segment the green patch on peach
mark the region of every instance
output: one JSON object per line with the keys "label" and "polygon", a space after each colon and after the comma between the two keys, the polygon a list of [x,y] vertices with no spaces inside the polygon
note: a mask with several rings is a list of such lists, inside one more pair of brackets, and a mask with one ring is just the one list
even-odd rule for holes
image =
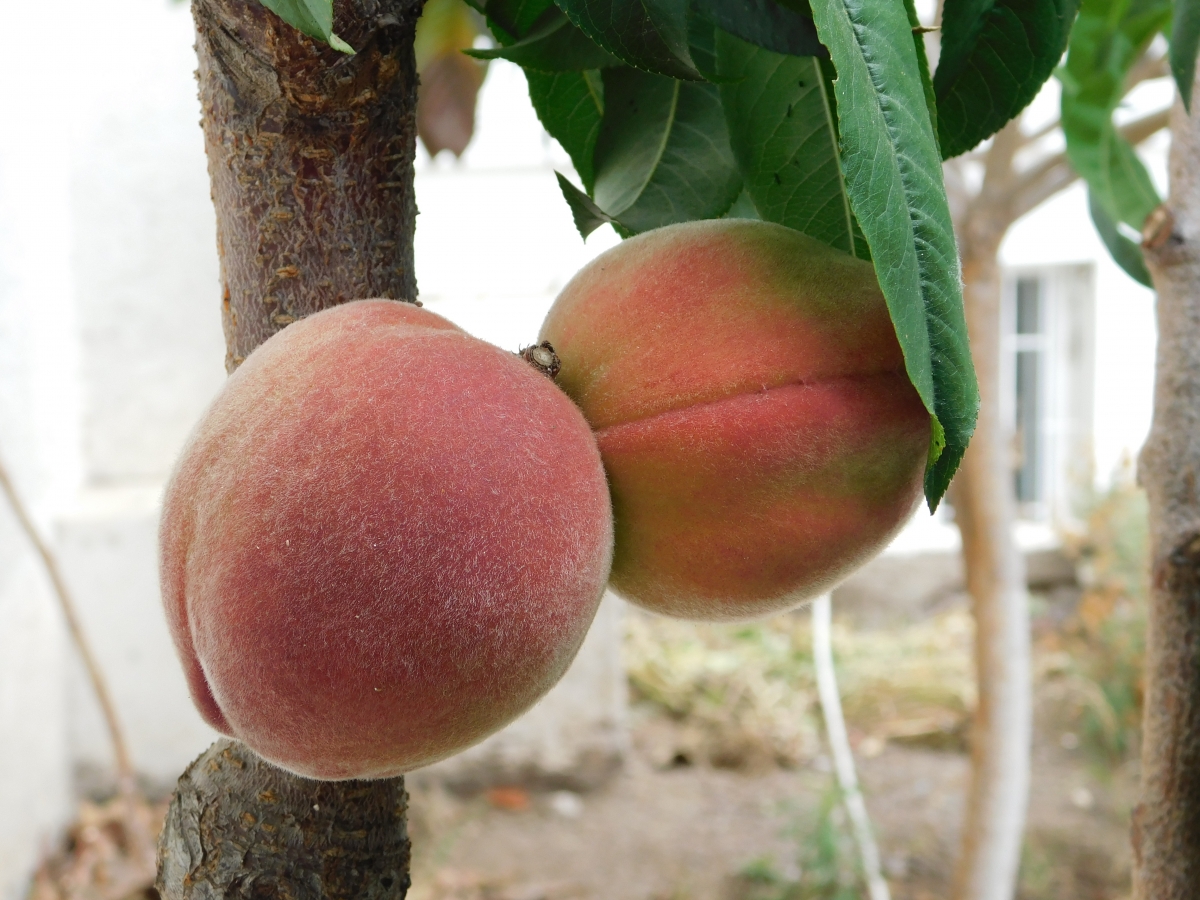
{"label": "green patch on peach", "polygon": [[617,543],[612,582],[628,599],[661,613],[700,619],[744,619],[778,612],[826,590],[885,545],[918,503],[929,440],[929,417],[904,371],[902,353],[871,266],[780,226],[732,220],[672,226],[632,239],[598,258],[569,283],[548,316],[540,336],[553,344],[563,363],[559,383],[577,402],[596,431],[613,496]]}

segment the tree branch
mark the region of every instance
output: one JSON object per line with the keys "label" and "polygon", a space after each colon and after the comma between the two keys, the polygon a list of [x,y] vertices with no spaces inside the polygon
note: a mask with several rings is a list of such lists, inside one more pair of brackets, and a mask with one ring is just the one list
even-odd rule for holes
{"label": "tree branch", "polygon": [[163,898],[256,900],[403,900],[410,884],[408,871],[410,848],[406,825],[407,797],[402,778],[368,781],[319,782],[301,778],[265,763],[241,743],[222,739],[191,764],[180,780],[160,838],[158,890]]}
{"label": "tree branch", "polygon": [[124,734],[105,678],[84,631],[74,603],[57,562],[47,544],[43,541],[19,496],[4,464],[0,460],[0,491],[6,498],[19,526],[36,552],[49,578],[73,642],[82,661],[105,722],[113,750],[119,786],[123,794],[132,790],[134,785],[134,771]]}
{"label": "tree branch", "polygon": [[889,887],[881,872],[880,855],[862,793],[859,787],[853,754],[847,733],[837,680],[832,649],[831,596],[827,593],[815,598],[811,608],[813,658],[826,733],[843,802],[858,849],[870,900],[890,900]]}
{"label": "tree branch", "polygon": [[1135,146],[1140,144],[1168,126],[1170,115],[1170,108],[1165,108],[1132,121],[1118,128],[1118,132],[1128,141]]}
{"label": "tree branch", "polygon": [[1023,134],[1023,146],[1027,146],[1032,144],[1054,132],[1060,128],[1061,124],[1060,120],[1056,118],[1047,124],[1028,134]]}
{"label": "tree branch", "polygon": [[1123,95],[1127,95],[1134,87],[1145,81],[1168,76],[1170,72],[1168,60],[1166,55],[1153,55],[1147,52],[1129,69],[1123,88]]}
{"label": "tree branch", "polygon": [[1134,900],[1192,900],[1200,883],[1200,694],[1200,505],[1197,501],[1195,473],[1200,469],[1200,308],[1200,254],[1196,245],[1200,215],[1200,180],[1195,162],[1200,153],[1200,122],[1175,101],[1169,160],[1170,195],[1143,240],[1144,257],[1156,294],[1157,340],[1153,421],[1138,460],[1138,480],[1146,492],[1149,508],[1150,591],[1147,600],[1140,799],[1132,814],[1133,892]]}
{"label": "tree branch", "polygon": [[[1074,182],[1078,177],[1063,151],[1049,156],[1021,175],[1014,188],[1014,198],[1012,206],[1012,220],[1016,220]],[[1135,146],[1140,144],[1167,126],[1169,119],[1169,109],[1163,109],[1148,114],[1117,129],[1118,133]]]}
{"label": "tree branch", "polygon": [[1015,189],[1010,208],[1011,221],[1015,221],[1034,209],[1078,179],[1078,175],[1067,160],[1065,154],[1057,154],[1049,160],[1045,161],[1037,167],[1036,172],[1029,173],[1030,177],[1022,178]]}
{"label": "tree branch", "polygon": [[306,37],[255,0],[199,0],[191,5],[196,24],[202,123],[218,228],[228,371],[232,371],[255,347],[293,321],[337,303],[365,298],[417,299],[412,246],[416,210],[412,191],[416,89],[413,36],[420,0],[341,0],[335,5],[341,36],[359,51],[350,57]]}

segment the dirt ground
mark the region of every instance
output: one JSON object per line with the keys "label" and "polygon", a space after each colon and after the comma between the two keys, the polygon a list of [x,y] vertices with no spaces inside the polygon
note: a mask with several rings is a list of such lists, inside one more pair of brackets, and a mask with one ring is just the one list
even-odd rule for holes
{"label": "dirt ground", "polygon": [[[764,894],[746,874],[766,864],[784,880],[798,876],[797,857],[813,829],[817,806],[830,790],[828,763],[821,756],[805,767],[744,773],[697,765],[656,768],[639,751],[636,746],[624,770],[607,786],[587,796],[496,791],[489,796],[462,799],[417,778],[413,784],[414,900],[566,900],[571,897],[616,900],[733,900]],[[1134,779],[1127,766],[1113,771],[1090,765],[1062,746],[1053,719],[1043,716],[1037,747],[1020,900],[1114,900],[1128,895],[1128,819]],[[860,760],[860,777],[878,836],[886,874],[895,900],[930,900],[947,896],[968,769],[966,754],[889,745],[872,758]],[[783,889],[774,897],[836,896]]]}
{"label": "dirt ground", "polygon": [[[627,651],[634,700],[630,747],[624,767],[608,784],[590,794],[528,792],[514,785],[467,798],[418,773],[410,777],[414,900],[856,900],[854,852],[841,816],[811,691],[806,620],[802,616],[735,631],[631,617]],[[864,795],[877,832],[885,872],[895,900],[931,900],[948,896],[969,767],[964,729],[969,713],[969,629],[963,608],[905,630],[878,635],[835,628],[835,646],[844,661],[842,687]],[[1128,822],[1136,784],[1136,752],[1105,755],[1083,729],[1079,684],[1099,697],[1098,683],[1063,671],[1060,631],[1044,627],[1039,643],[1033,778],[1019,900],[1116,900],[1129,896]],[[31,887],[30,900],[125,900],[153,898],[150,868],[127,859],[119,817],[108,807],[86,803],[60,854],[48,862]]]}
{"label": "dirt ground", "polygon": [[[654,767],[635,745],[624,769],[604,788],[583,796],[565,792],[533,794],[512,787],[465,799],[422,777],[410,778],[414,900],[730,900],[860,897],[788,887],[799,875],[798,859],[811,839],[822,799],[830,796],[828,765],[820,756],[809,766],[746,773],[698,765]],[[1128,817],[1135,778],[1128,766],[1113,771],[1081,763],[1077,753],[1057,747],[1052,722],[1046,722],[1037,752],[1019,900],[1114,900],[1128,896]],[[860,760],[860,777],[880,843],[885,872],[895,900],[933,900],[947,895],[969,762],[964,754],[889,745],[872,758]],[[30,900],[149,900],[154,897],[145,866],[139,875],[123,864],[119,829],[104,808],[88,805],[64,852],[45,867],[31,887]],[[747,875],[767,868],[783,881],[771,886]]]}
{"label": "dirt ground", "polygon": [[[500,786],[477,796],[460,796],[421,772],[409,777],[414,900],[862,900],[853,848],[830,771],[814,687],[809,619],[800,613],[746,626],[722,627],[673,622],[630,611],[624,650],[632,700],[630,745],[624,766],[608,784],[588,794],[529,792],[519,786]],[[1141,606],[1104,586],[1034,597],[1035,732],[1029,812],[1018,900],[1121,900],[1129,896],[1128,824],[1137,782]],[[866,802],[879,839],[883,866],[894,900],[932,900],[948,896],[969,769],[966,732],[973,703],[970,618],[961,599],[933,617],[878,631],[835,621],[833,640],[842,697]],[[82,804],[79,820],[31,884],[29,900],[154,900],[152,851],[136,854],[115,802]],[[142,848],[148,848],[165,808],[145,805]]]}

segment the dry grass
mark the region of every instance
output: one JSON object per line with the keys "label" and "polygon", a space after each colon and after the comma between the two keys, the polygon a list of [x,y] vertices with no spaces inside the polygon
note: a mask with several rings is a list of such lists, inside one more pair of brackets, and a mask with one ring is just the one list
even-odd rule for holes
{"label": "dry grass", "polygon": [[[627,619],[626,664],[635,702],[645,719],[657,713],[676,724],[672,751],[656,750],[660,761],[700,762],[731,768],[755,768],[767,761],[791,767],[812,760],[821,750],[808,613],[800,612],[759,623],[725,626],[678,622],[632,612]],[[972,623],[965,611],[953,611],[896,631],[856,633],[835,624],[833,639],[846,717],[862,752],[874,756],[889,739],[959,750],[974,697],[971,664]]]}

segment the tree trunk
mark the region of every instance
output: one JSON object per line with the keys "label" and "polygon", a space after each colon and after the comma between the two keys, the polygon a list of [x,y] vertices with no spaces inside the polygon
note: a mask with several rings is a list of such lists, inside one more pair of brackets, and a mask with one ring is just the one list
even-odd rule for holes
{"label": "tree trunk", "polygon": [[1141,798],[1133,814],[1134,896],[1140,900],[1190,900],[1200,895],[1200,487],[1200,170],[1200,124],[1176,103],[1171,119],[1170,198],[1146,222],[1143,247],[1157,294],[1158,347],[1153,423],[1139,462],[1139,480],[1149,495],[1152,575],[1147,639]]}
{"label": "tree trunk", "polygon": [[[260,343],[296,319],[348,300],[377,297],[416,301],[413,261],[416,76],[412,41],[422,0],[335,0],[336,31],[359,52],[350,58],[305,37],[254,0],[193,0],[204,134],[217,221],[228,369],[232,371]],[[294,900],[401,900],[409,887],[404,779],[326,783],[300,778],[264,763],[239,744],[220,740],[182,776],[160,841],[158,889],[164,898],[288,897]]]}
{"label": "tree trunk", "polygon": [[1010,436],[1001,418],[1001,284],[997,249],[1008,223],[981,217],[978,235],[969,226],[961,237],[966,319],[982,399],[977,427],[954,483],[955,516],[962,536],[966,580],[976,625],[975,660],[978,699],[972,733],[972,770],[963,825],[962,847],[951,895],[954,900],[1012,900],[1018,874],[1029,783],[1031,731],[1030,631],[1023,559],[1015,545],[1013,482]]}
{"label": "tree trunk", "polygon": [[197,0],[192,4],[196,25],[202,119],[217,221],[229,370],[235,368],[257,345],[296,319],[344,301],[373,297],[416,300],[412,239],[416,214],[413,186],[417,86],[413,42],[422,0],[337,0],[334,17],[342,37],[359,51],[351,58],[305,37],[254,0]]}
{"label": "tree trunk", "polygon": [[402,778],[367,781],[320,782],[299,778],[265,763],[237,741],[220,740],[193,763],[181,777],[160,839],[158,889],[162,897],[233,900],[356,898],[368,900],[403,900],[408,887],[409,843],[406,828],[407,799]]}

